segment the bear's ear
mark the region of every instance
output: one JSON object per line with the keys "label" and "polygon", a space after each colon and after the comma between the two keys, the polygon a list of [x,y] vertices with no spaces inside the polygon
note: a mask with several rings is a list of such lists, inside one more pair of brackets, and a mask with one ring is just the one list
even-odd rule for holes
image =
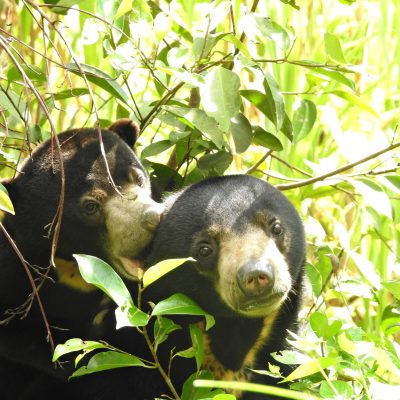
{"label": "bear's ear", "polygon": [[132,148],[139,136],[140,129],[138,125],[133,121],[129,119],[119,119],[112,124],[108,129],[116,133],[122,139]]}

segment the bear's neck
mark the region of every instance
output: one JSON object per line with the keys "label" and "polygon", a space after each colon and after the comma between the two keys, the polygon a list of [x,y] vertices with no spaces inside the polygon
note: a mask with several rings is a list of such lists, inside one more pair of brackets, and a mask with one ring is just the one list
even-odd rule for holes
{"label": "bear's neck", "polygon": [[214,372],[214,376],[218,379],[235,379],[239,380],[248,368],[259,369],[265,369],[268,362],[277,363],[269,354],[288,347],[285,339],[287,329],[296,333],[298,321],[292,317],[298,314],[302,299],[298,294],[303,283],[303,276],[302,272],[294,283],[293,288],[285,302],[275,311],[263,318],[246,318],[242,317],[232,318],[217,317],[215,326],[208,332],[204,332],[205,342],[205,356],[204,367]]}

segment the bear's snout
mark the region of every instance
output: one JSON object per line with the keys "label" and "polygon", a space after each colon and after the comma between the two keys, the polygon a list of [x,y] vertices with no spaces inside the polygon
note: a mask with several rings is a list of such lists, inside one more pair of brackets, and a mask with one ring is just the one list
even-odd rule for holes
{"label": "bear's snout", "polygon": [[154,204],[150,206],[144,211],[143,216],[143,225],[146,229],[150,231],[154,231],[158,226],[162,218],[164,211],[164,207],[163,205],[158,203],[154,203]]}
{"label": "bear's snout", "polygon": [[240,267],[236,276],[237,283],[240,289],[246,297],[257,298],[268,296],[274,284],[275,278],[273,266],[269,263],[261,260],[251,260]]}

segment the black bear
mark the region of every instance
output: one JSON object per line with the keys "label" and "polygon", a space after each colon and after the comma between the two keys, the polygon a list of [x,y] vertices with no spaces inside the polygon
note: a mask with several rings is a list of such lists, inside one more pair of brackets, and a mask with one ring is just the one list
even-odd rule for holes
{"label": "black bear", "polygon": [[[305,241],[302,223],[298,213],[285,196],[268,183],[250,176],[225,176],[206,180],[193,185],[170,197],[165,201],[166,211],[156,233],[146,264],[150,266],[164,259],[191,257],[197,261],[190,261],[170,272],[145,289],[142,296],[142,305],[150,301],[156,303],[179,291],[194,300],[206,311],[215,316],[216,324],[207,332],[203,331],[205,346],[205,356],[202,368],[212,371],[216,379],[276,384],[276,380],[250,371],[268,369],[268,362],[278,364],[269,354],[286,348],[287,330],[296,331],[297,317],[302,298],[305,255]],[[145,400],[171,394],[157,370],[138,368],[132,369],[128,368],[94,374],[90,377],[76,378],[76,385],[82,384],[82,393],[88,390],[87,398],[106,399],[126,399]],[[151,359],[147,346],[141,335],[131,328],[124,328],[103,338],[109,343],[145,359]],[[165,370],[169,370],[171,350],[178,351],[189,348],[191,344],[186,330],[179,330],[172,333],[167,341],[158,347],[159,358]],[[172,381],[179,392],[183,383],[195,369],[195,361],[174,357],[170,368]],[[267,399],[265,395],[246,393],[236,393],[242,400]],[[202,326],[196,319],[185,317],[173,318],[182,326],[188,320]],[[282,365],[282,373],[288,373],[287,369]]]}
{"label": "black bear", "polygon": [[[46,141],[35,149],[29,159],[24,163],[15,179],[1,182],[7,189],[15,209],[15,216],[7,215],[1,222],[21,253],[20,258],[5,233],[0,231],[0,311],[3,322],[0,326],[0,381],[2,399],[31,398],[35,385],[41,385],[40,398],[46,398],[47,389],[51,398],[51,378],[43,379],[42,372],[57,376],[64,376],[63,372],[55,369],[51,362],[51,349],[46,340],[47,333],[37,301],[32,298],[32,286],[24,269],[23,262],[30,271],[37,287],[54,341],[59,344],[72,336],[85,337],[104,294],[83,282],[71,256],[75,253],[91,254],[107,261],[122,275],[127,276],[136,270],[140,253],[150,241],[159,222],[163,206],[152,201],[149,177],[132,149],[138,135],[138,128],[131,120],[117,120],[109,129],[75,129],[59,134],[65,181],[65,197],[60,200],[62,170],[58,152],[53,140]],[[56,268],[50,267],[53,235],[57,213],[62,210],[61,226],[56,252]]]}
{"label": "black bear", "polygon": [[[305,242],[303,226],[298,213],[285,196],[268,183],[250,176],[227,176],[207,180],[191,186],[174,199],[168,210],[155,236],[148,262],[150,266],[163,259],[193,257],[197,262],[189,262],[166,275],[149,288],[147,296],[155,302],[169,294],[176,292],[183,292],[216,318],[216,325],[204,334],[206,348],[204,368],[212,371],[216,379],[272,383],[277,382],[262,375],[252,373],[249,369],[267,369],[268,362],[277,363],[269,354],[284,349],[288,329],[295,332],[303,288],[305,253]],[[262,399],[266,396],[247,393],[241,399]],[[181,377],[186,376],[184,371],[173,371]]]}

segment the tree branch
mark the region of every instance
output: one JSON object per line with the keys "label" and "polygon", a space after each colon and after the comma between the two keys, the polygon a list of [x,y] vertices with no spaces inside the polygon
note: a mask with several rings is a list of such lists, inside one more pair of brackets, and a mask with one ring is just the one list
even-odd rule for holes
{"label": "tree branch", "polygon": [[327,178],[334,176],[352,168],[363,163],[375,158],[400,146],[400,142],[397,142],[381,150],[359,160],[355,162],[347,164],[337,169],[327,173],[312,178],[297,182],[289,184],[280,184],[275,186],[280,190],[285,190],[297,188],[309,185],[319,181],[325,180]]}

